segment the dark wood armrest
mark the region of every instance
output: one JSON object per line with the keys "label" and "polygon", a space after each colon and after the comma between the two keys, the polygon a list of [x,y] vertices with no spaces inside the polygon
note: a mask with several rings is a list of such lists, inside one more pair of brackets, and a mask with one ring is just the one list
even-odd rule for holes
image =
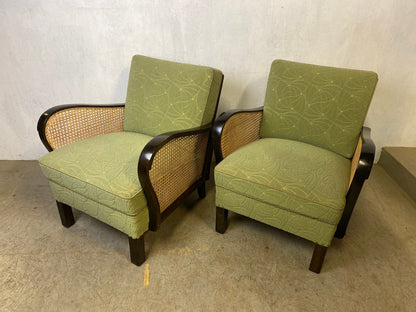
{"label": "dark wood armrest", "polygon": [[263,107],[244,110],[232,110],[223,113],[215,120],[212,133],[215,155],[217,164],[221,161],[235,150],[240,147],[258,139],[259,137],[260,123],[263,112]]}
{"label": "dark wood armrest", "polygon": [[359,159],[355,173],[353,179],[361,179],[363,180],[368,179],[374,162],[375,154],[375,150],[376,148],[374,143],[371,138],[371,129],[367,127],[363,127],[361,132],[362,144],[361,151]]}
{"label": "dark wood armrest", "polygon": [[41,115],[38,121],[37,128],[40,138],[45,147],[50,151],[73,142],[100,134],[123,131],[124,104],[97,105],[77,104],[70,104],[68,105],[61,105],[50,108]]}
{"label": "dark wood armrest", "polygon": [[344,238],[349,221],[365,180],[369,177],[373,165],[375,154],[375,145],[370,136],[371,132],[371,128],[362,127],[361,138],[358,143],[356,152],[352,160],[352,166],[356,167],[352,169],[352,179],[350,182],[350,186],[346,196],[346,202],[343,213],[336,230],[335,237],[340,238]]}
{"label": "dark wood armrest", "polygon": [[149,229],[153,231],[157,230],[160,224],[173,210],[184,197],[205,181],[205,170],[209,166],[210,158],[206,155],[211,155],[208,143],[211,129],[211,125],[204,126],[184,131],[170,132],[154,137],[144,148],[140,156],[138,167],[138,173],[139,179],[148,202],[149,212]]}

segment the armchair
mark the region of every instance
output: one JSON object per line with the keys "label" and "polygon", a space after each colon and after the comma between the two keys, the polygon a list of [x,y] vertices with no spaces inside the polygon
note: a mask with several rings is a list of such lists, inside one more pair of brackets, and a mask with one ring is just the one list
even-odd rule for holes
{"label": "armchair", "polygon": [[42,114],[38,122],[38,132],[43,143],[50,153],[40,158],[39,162],[43,173],[48,178],[53,195],[56,201],[62,224],[67,228],[75,223],[71,208],[82,211],[104,222],[128,235],[131,262],[140,266],[145,260],[144,233],[149,230],[156,231],[162,222],[182,201],[189,194],[197,188],[200,199],[205,196],[205,182],[209,177],[209,167],[212,154],[211,129],[217,107],[222,86],[223,76],[221,72],[213,68],[177,63],[136,55],[132,59],[126,100],[126,104],[104,105],[64,105],[53,107]]}
{"label": "armchair", "polygon": [[370,129],[362,126],[377,82],[377,75],[372,72],[328,67],[277,60],[272,63],[263,107],[250,110],[236,110],[224,113],[214,122],[213,139],[217,165],[215,169],[216,199],[216,231],[223,234],[228,226],[228,210],[232,211],[286,231],[314,242],[315,246],[309,269],[316,273],[320,272],[327,248],[334,237],[343,238],[354,207],[364,182],[369,176],[374,160],[375,146],[370,137]]}

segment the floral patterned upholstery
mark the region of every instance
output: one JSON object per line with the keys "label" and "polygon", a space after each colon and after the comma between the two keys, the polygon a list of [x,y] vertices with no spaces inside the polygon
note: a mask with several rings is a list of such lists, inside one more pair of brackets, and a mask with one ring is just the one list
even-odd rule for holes
{"label": "floral patterned upholstery", "polygon": [[282,138],[300,141],[324,148],[349,158],[353,155],[364,120],[367,113],[377,80],[377,74],[373,72],[305,64],[280,60],[276,60],[272,64],[269,77],[264,106],[264,110],[260,133],[261,137],[269,137]]}
{"label": "floral patterned upholstery", "polygon": [[215,182],[217,186],[272,205],[276,204],[278,208],[294,212],[332,224],[337,224],[345,204],[345,196],[348,190],[351,162],[341,156],[318,147],[300,142],[281,139],[266,138],[258,140],[243,147],[222,161],[216,168]]}
{"label": "floral patterned upholstery", "polygon": [[[275,220],[281,218],[280,210],[293,215],[292,222],[296,219],[296,223],[309,218],[328,224],[334,228],[340,220],[345,203],[345,196],[348,190],[351,162],[343,157],[327,150],[304,143],[284,139],[266,138],[248,144],[234,152],[215,167],[216,201],[218,206],[230,209],[229,203],[239,203],[238,207],[231,209],[239,213],[269,224],[274,224]],[[266,213],[252,205],[252,201],[258,201],[268,206],[270,211]],[[324,241],[320,238],[322,243],[329,245],[330,241]],[[250,200],[247,202],[243,201],[243,197]],[[302,236],[302,232],[298,232],[297,235]],[[299,214],[303,218],[296,218]]]}
{"label": "floral patterned upholstery", "polygon": [[138,179],[137,168],[139,156],[144,147],[153,137],[131,132],[116,132],[78,141],[60,148],[42,157],[39,161],[43,172],[49,181],[71,190],[83,196],[127,215],[136,215],[141,209],[147,209],[147,203]]}
{"label": "floral patterned upholstery", "polygon": [[153,136],[166,132],[194,128],[212,122],[215,113],[218,95],[221,86],[222,72],[212,68],[177,63],[136,55],[132,60],[127,94],[124,127],[125,131],[137,132]]}

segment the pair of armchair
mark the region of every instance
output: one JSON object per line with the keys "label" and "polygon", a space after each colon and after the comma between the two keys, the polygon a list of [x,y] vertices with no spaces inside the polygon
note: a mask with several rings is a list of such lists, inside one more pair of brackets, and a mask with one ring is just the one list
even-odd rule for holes
{"label": "pair of armchair", "polygon": [[224,233],[228,224],[227,216],[229,210],[263,222],[313,241],[316,245],[310,268],[314,272],[319,272],[328,246],[334,235],[342,238],[363,183],[370,173],[374,155],[374,145],[368,135],[370,130],[362,127],[377,79],[375,73],[310,65],[284,61],[273,62],[269,78],[264,108],[247,111],[233,111],[222,114],[212,128],[222,86],[223,76],[221,72],[212,68],[164,61],[137,55],[132,60],[125,104],[105,106],[77,105],[64,105],[49,109],[39,118],[38,129],[42,142],[50,152],[39,160],[44,175],[48,178],[63,225],[69,227],[75,223],[71,206],[102,221],[127,234],[129,238],[131,262],[139,266],[145,260],[144,233],[149,230],[156,231],[162,222],[189,193],[197,189],[200,198],[205,197],[205,182],[209,177],[210,164],[214,145],[217,163],[215,170],[216,194],[216,232]]}

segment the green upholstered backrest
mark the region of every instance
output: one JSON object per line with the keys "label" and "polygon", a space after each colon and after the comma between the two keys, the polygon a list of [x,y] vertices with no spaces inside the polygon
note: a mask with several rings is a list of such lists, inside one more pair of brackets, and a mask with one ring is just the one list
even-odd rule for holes
{"label": "green upholstered backrest", "polygon": [[260,136],[289,139],[307,143],[327,149],[348,158],[352,157],[354,152],[361,129],[363,125],[378,78],[376,73],[367,71],[345,69],[299,63],[280,60],[275,60],[272,64],[268,81],[265,99],[263,117],[261,123]]}
{"label": "green upholstered backrest", "polygon": [[209,123],[213,120],[216,109],[217,101],[221,87],[222,73],[218,70],[212,68],[160,60],[139,55],[135,55],[132,60],[130,71],[125,109],[124,130],[154,136],[170,131],[183,130],[200,126]]}

